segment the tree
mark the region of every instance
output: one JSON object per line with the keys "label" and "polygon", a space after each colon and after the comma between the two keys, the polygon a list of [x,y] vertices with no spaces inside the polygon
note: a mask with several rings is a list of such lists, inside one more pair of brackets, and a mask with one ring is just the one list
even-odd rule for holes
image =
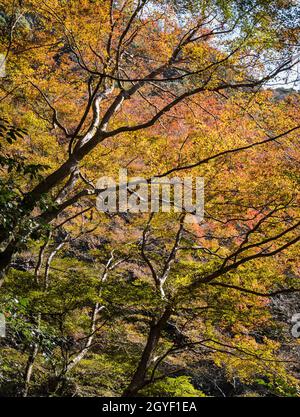
{"label": "tree", "polygon": [[[290,80],[298,63],[296,56],[299,33],[298,2],[272,1],[241,2],[237,1],[104,1],[86,0],[66,2],[62,0],[39,2],[33,0],[20,3],[4,2],[0,9],[0,27],[7,64],[7,75],[1,84],[3,124],[2,130],[11,140],[5,144],[2,167],[4,181],[0,263],[4,298],[16,291],[19,281],[13,264],[27,252],[34,258],[34,270],[25,273],[28,287],[20,289],[20,295],[35,301],[37,307],[24,313],[37,335],[27,347],[28,358],[24,374],[24,395],[30,387],[33,366],[45,348],[39,332],[45,326],[45,339],[58,338],[51,351],[55,353],[55,393],[97,343],[98,322],[113,322],[121,311],[134,316],[132,303],[140,303],[145,346],[133,354],[132,379],[127,377],[119,391],[127,395],[136,395],[169,375],[163,372],[165,359],[185,350],[193,358],[195,346],[215,352],[215,361],[224,361],[221,350],[225,348],[242,362],[236,367],[245,370],[244,360],[273,360],[277,345],[266,339],[261,359],[255,356],[255,340],[244,338],[229,341],[214,325],[215,320],[222,320],[217,311],[216,296],[227,297],[228,309],[233,311],[224,322],[251,328],[247,302],[263,316],[261,302],[253,300],[298,290],[296,279],[288,277],[289,268],[295,269],[296,262],[289,260],[299,239],[297,174],[294,163],[298,156],[296,140],[299,128],[299,98],[297,93],[277,102],[269,85]],[[97,177],[104,174],[115,177],[119,167],[128,167],[131,175],[142,175],[146,178],[192,175],[204,176],[206,183],[205,224],[186,226],[183,214],[158,215],[102,214],[95,211],[95,200],[100,191],[96,186]],[[63,282],[70,266],[64,260],[75,241],[81,241],[86,234],[92,242],[100,236],[110,244],[109,251],[101,242],[99,251],[81,265],[74,261],[74,274],[90,277],[91,293],[85,298],[86,287],[79,277],[76,283],[81,293],[72,293]],[[173,320],[177,329],[183,326],[184,317],[196,327],[203,320],[212,328],[196,338],[193,329],[176,332],[180,342],[165,334]],[[119,274],[131,276],[136,267],[142,276],[124,284]],[[240,296],[239,309],[246,311],[244,319],[234,315],[235,300]],[[81,332],[78,344],[60,342]],[[69,325],[72,318],[84,321],[76,330]],[[34,164],[20,165],[20,152],[24,162],[34,155]],[[89,262],[102,267],[96,278]],[[126,291],[126,295],[117,295],[111,285]],[[274,366],[274,371],[285,377],[284,368]],[[65,296],[77,299],[75,304],[64,302]],[[212,316],[201,318],[211,307],[214,312]],[[258,280],[262,272],[266,277],[262,283]],[[162,349],[160,356],[153,362],[154,355]],[[107,278],[108,268],[111,273],[112,284]],[[134,297],[135,290],[141,298],[140,302]],[[248,341],[253,348],[244,349]],[[248,294],[244,303],[241,294]],[[130,326],[124,318],[125,328]]]}

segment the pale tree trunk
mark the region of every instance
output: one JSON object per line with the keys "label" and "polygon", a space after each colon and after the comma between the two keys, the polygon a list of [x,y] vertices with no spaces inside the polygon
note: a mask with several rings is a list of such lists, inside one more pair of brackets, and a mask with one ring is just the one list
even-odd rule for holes
{"label": "pale tree trunk", "polygon": [[35,361],[36,358],[39,350],[39,344],[35,343],[29,355],[26,365],[24,376],[24,388],[22,394],[23,397],[27,397],[31,379],[33,369]]}
{"label": "pale tree trunk", "polygon": [[93,342],[95,335],[97,332],[97,322],[100,311],[105,308],[98,303],[96,303],[93,308],[92,313],[90,327],[90,334],[87,336],[85,344],[81,351],[69,362],[65,363],[62,370],[56,378],[52,392],[51,396],[55,395],[63,388],[66,378],[67,374],[82,360],[88,352]]}
{"label": "pale tree trunk", "polygon": [[[23,397],[27,397],[33,370],[36,358],[38,354],[40,346],[40,341],[36,341],[32,347],[28,357],[24,374],[24,388],[22,394]],[[40,249],[38,260],[35,270],[35,282],[39,285],[39,279],[40,271],[42,266],[44,254],[47,247],[48,247],[51,236],[51,232],[49,232],[48,236],[44,244]],[[48,276],[53,258],[66,242],[66,237],[50,254],[48,258],[46,263],[44,283],[44,291],[47,291],[48,287]],[[37,317],[37,330],[40,330],[41,314],[39,313]]]}
{"label": "pale tree trunk", "polygon": [[[62,370],[56,379],[55,386],[53,390],[53,396],[63,387],[67,374],[85,357],[93,343],[94,338],[96,334],[99,329],[97,329],[97,322],[99,318],[99,314],[105,307],[98,302],[96,302],[93,307],[91,317],[90,325],[89,334],[86,338],[85,346],[76,355],[73,359],[65,364]],[[104,268],[100,281],[100,285],[98,293],[99,297],[101,295],[102,285],[107,280],[109,272],[118,266],[125,259],[122,259],[113,263],[114,257],[114,251],[112,251],[111,255]]]}
{"label": "pale tree trunk", "polygon": [[[28,392],[30,385],[31,378],[35,361],[39,351],[40,345],[39,341],[36,341],[31,348],[27,361],[24,374],[24,385],[22,393],[23,398],[28,396]],[[41,319],[41,315],[40,312],[37,316],[36,321],[36,327],[38,331],[40,329]]]}

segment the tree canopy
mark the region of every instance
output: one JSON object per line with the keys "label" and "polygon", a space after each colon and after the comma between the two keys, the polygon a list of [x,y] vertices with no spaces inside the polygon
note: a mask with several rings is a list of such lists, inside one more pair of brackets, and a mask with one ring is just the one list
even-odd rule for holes
{"label": "tree canopy", "polygon": [[[3,0],[0,6],[1,53],[5,59],[5,77],[0,77],[0,311],[6,316],[7,336],[0,339],[0,395],[5,396],[239,396],[300,396],[299,340],[291,335],[290,317],[299,311],[299,162],[300,98],[298,89],[300,9],[298,1],[148,0]],[[96,181],[103,176],[118,179],[120,169],[127,169],[129,177],[143,177],[149,186],[152,179],[204,177],[204,219],[200,222],[186,223],[187,212],[177,212],[172,195],[170,211],[132,213],[125,210],[102,212],[97,209],[97,199],[101,192]],[[126,187],[126,195],[140,202],[139,190]]]}

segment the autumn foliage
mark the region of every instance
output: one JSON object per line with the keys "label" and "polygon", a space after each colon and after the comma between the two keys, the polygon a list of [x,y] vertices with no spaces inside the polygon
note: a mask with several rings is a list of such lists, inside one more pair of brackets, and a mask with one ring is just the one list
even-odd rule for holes
{"label": "autumn foliage", "polygon": [[[299,340],[290,334],[291,316],[299,311],[299,161],[300,99],[297,76],[299,45],[299,5],[298,1],[148,0],[3,0],[0,6],[0,52],[5,58],[6,75],[0,79],[0,310],[6,317],[7,336],[0,339],[0,396],[268,396],[300,396]],[[186,213],[171,212],[147,213],[100,213],[96,206],[98,177],[109,176],[117,180],[120,168],[127,168],[130,177],[165,178],[203,177],[205,182],[204,221],[192,223],[184,222]]]}

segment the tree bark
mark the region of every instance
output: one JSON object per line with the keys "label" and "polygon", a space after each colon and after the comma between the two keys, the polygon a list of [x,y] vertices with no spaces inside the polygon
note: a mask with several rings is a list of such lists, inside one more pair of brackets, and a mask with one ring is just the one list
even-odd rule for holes
{"label": "tree bark", "polygon": [[163,314],[156,323],[151,325],[146,344],[144,349],[139,363],[130,383],[123,393],[122,397],[132,397],[136,396],[139,391],[145,384],[146,380],[147,372],[151,363],[152,358],[161,336],[161,333],[172,313],[172,306],[167,306]]}
{"label": "tree bark", "polygon": [[0,287],[2,286],[8,268],[12,259],[14,253],[16,249],[16,245],[14,241],[10,242],[2,253],[0,253]]}
{"label": "tree bark", "polygon": [[35,343],[29,355],[26,366],[24,376],[24,389],[22,395],[23,397],[27,397],[32,373],[35,360],[37,356],[39,349],[39,343]]}

